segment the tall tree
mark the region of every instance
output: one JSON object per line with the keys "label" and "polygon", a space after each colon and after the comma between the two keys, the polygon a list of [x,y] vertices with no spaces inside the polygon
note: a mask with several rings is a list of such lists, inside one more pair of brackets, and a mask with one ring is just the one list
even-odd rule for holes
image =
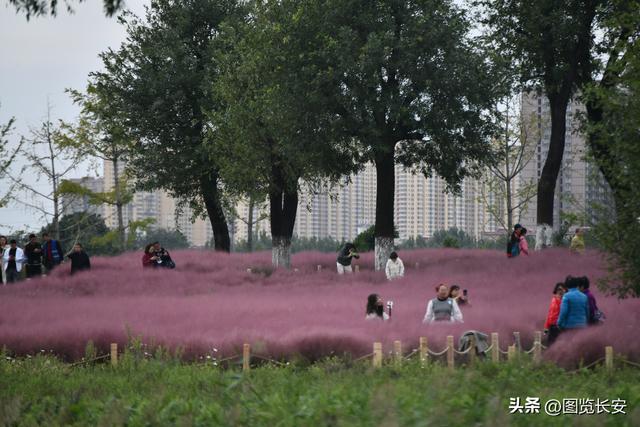
{"label": "tall tree", "polygon": [[[15,122],[15,118],[11,117],[8,122],[0,126],[0,183],[12,180],[8,179],[11,172],[11,165],[18,155],[25,140],[21,138],[19,142],[15,147],[11,147],[11,144],[8,138],[11,134],[13,130],[13,126]],[[4,194],[0,194],[0,208],[4,207],[9,201],[13,192],[12,191],[16,184],[10,184]]]}
{"label": "tall tree", "polygon": [[375,239],[375,269],[383,268],[394,245],[394,172],[396,163],[421,171],[427,177],[435,173],[444,178],[451,189],[458,190],[462,179],[477,171],[479,163],[490,157],[489,136],[493,130],[488,114],[494,104],[499,80],[490,74],[490,63],[469,37],[470,24],[463,10],[448,0],[419,0],[411,1],[389,0],[325,0],[308,4],[305,9],[320,16],[322,23],[323,54],[330,65],[319,72],[317,79],[330,93],[327,109],[339,119],[340,129],[359,143],[354,155],[361,162],[374,162],[377,173]]}
{"label": "tall tree", "polygon": [[[17,12],[25,14],[28,21],[31,17],[47,15],[57,16],[59,0],[9,0],[9,4],[13,5]],[[104,11],[107,16],[112,16],[120,10],[124,4],[124,0],[103,0]],[[63,1],[66,10],[71,13],[74,10],[72,5],[73,1],[67,0]],[[82,3],[84,0],[77,0],[78,3]]]}
{"label": "tall tree", "polygon": [[226,19],[242,13],[237,0],[152,0],[144,21],[126,12],[121,19],[127,29],[128,38],[118,51],[109,50],[101,55],[106,71],[91,74],[92,83],[103,93],[110,94],[119,102],[118,111],[124,115],[130,135],[136,140],[129,161],[137,188],[147,190],[162,188],[175,197],[186,201],[199,214],[208,214],[213,230],[216,250],[229,251],[230,245],[228,228],[222,205],[222,185],[219,166],[207,147],[207,132],[208,121],[204,111],[214,111],[221,107],[211,94],[211,86],[218,73],[216,61],[219,25]]}
{"label": "tall tree", "polygon": [[[51,117],[51,105],[47,106],[47,117],[40,127],[30,130],[30,135],[24,138],[28,149],[23,150],[24,164],[21,169],[20,178],[9,175],[17,188],[21,189],[31,196],[33,203],[23,200],[19,200],[20,203],[41,213],[47,222],[51,221],[51,233],[59,240],[59,223],[61,215],[64,210],[59,189],[60,183],[74,171],[82,161],[82,156],[66,144],[67,140],[62,129],[63,125],[53,123]],[[41,187],[35,185],[32,181],[23,179],[24,173],[32,173],[37,179],[44,178],[47,184]]]}
{"label": "tall tree", "polygon": [[512,60],[520,73],[522,82],[542,89],[549,101],[551,114],[551,132],[548,151],[538,183],[537,200],[537,222],[543,230],[542,225],[553,226],[555,188],[564,153],[566,129],[566,116],[568,104],[579,88],[589,81],[593,67],[593,48],[594,26],[604,0],[542,0],[534,1],[512,0],[478,0],[478,4],[486,9],[484,23],[489,26],[496,49]]}
{"label": "tall tree", "polygon": [[290,267],[291,241],[297,213],[299,185],[302,180],[310,183],[321,179],[334,180],[351,171],[352,163],[336,146],[349,143],[330,131],[332,116],[317,107],[326,102],[322,88],[317,83],[317,71],[323,67],[323,59],[318,53],[323,45],[322,33],[318,31],[322,15],[305,16],[307,3],[297,0],[286,0],[281,2],[258,1],[253,4],[252,17],[244,26],[227,27],[228,54],[224,58],[224,73],[215,89],[227,107],[212,116],[220,141],[216,155],[224,160],[223,172],[228,185],[247,194],[264,194],[268,196],[272,244],[272,264],[276,267]]}
{"label": "tall tree", "polygon": [[124,167],[133,145],[131,136],[127,132],[125,120],[117,110],[118,104],[114,98],[114,94],[105,94],[96,86],[89,84],[85,93],[73,90],[68,91],[74,102],[81,107],[81,111],[78,123],[73,126],[68,126],[67,139],[66,145],[76,150],[79,155],[85,158],[94,158],[102,162],[111,164],[113,169],[113,183],[104,183],[106,188],[112,184],[114,188],[107,191],[93,192],[79,184],[69,181],[63,182],[59,191],[68,196],[76,195],[88,197],[91,204],[98,205],[110,205],[115,207],[117,219],[117,230],[119,238],[119,249],[124,252],[126,245],[126,227],[123,212],[124,206],[132,200],[133,194],[124,174]]}

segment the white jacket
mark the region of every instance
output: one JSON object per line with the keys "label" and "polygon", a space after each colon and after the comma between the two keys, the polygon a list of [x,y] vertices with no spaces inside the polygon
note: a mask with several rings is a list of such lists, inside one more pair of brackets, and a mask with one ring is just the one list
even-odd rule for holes
{"label": "white jacket", "polygon": [[[452,305],[452,314],[451,318],[449,322],[452,323],[457,323],[455,322],[463,323],[463,316],[461,311],[457,303],[454,299],[449,298],[449,301]],[[433,299],[428,302],[427,309],[422,323],[431,323],[435,322],[435,314],[433,310]]]}
{"label": "white jacket", "polygon": [[[25,261],[23,250],[19,248],[16,248],[16,256],[15,254],[16,268],[17,272],[21,272],[23,265]],[[3,257],[2,262],[2,266],[3,272],[7,270],[9,259],[10,248],[6,248]]]}
{"label": "white jacket", "polygon": [[398,278],[404,277],[404,266],[402,261],[399,257],[395,262],[390,259],[387,261],[385,269],[386,276],[388,280],[392,280]]}

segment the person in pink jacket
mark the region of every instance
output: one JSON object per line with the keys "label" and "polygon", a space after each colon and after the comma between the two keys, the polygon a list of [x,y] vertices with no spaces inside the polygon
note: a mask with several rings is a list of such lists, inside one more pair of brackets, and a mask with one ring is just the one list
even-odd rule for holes
{"label": "person in pink jacket", "polygon": [[528,243],[526,239],[526,235],[527,231],[526,228],[522,227],[520,234],[520,238],[519,245],[520,253],[525,255],[529,255],[528,250]]}

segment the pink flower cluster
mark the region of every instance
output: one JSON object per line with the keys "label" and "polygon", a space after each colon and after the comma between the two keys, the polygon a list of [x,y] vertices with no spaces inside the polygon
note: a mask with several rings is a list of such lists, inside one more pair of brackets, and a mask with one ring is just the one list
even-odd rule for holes
{"label": "pink flower cluster", "polygon": [[[360,273],[339,277],[335,272],[335,255],[311,252],[294,255],[291,270],[270,271],[270,253],[226,254],[194,250],[176,251],[172,255],[178,266],[175,270],[142,270],[140,253],[129,253],[113,258],[93,258],[91,272],[69,276],[69,265],[63,265],[49,277],[2,287],[0,291],[0,344],[19,354],[35,353],[43,349],[74,359],[82,357],[87,342],[91,340],[104,352],[111,342],[127,343],[127,328],[147,342],[171,347],[183,347],[187,359],[209,354],[217,348],[216,358],[241,353],[242,343],[251,343],[254,352],[274,358],[301,356],[311,359],[348,352],[357,357],[371,352],[373,341],[382,341],[385,351],[391,351],[393,340],[401,340],[406,351],[416,348],[420,336],[428,337],[430,347],[437,351],[444,348],[446,335],[454,335],[456,340],[466,330],[499,333],[503,350],[513,342],[513,331],[520,331],[524,348],[531,348],[534,331],[542,330],[555,283],[570,275],[585,275],[589,277],[600,308],[608,317],[603,325],[563,336],[545,353],[545,358],[565,364],[594,360],[604,356],[604,345],[612,345],[615,351],[636,360],[640,357],[640,345],[633,334],[640,326],[640,299],[620,300],[602,295],[594,284],[605,272],[601,254],[592,252],[577,256],[562,248],[508,260],[503,252],[484,250],[430,249],[398,252],[406,267],[405,278],[388,283],[383,272],[373,272],[373,253],[364,253],[359,261]],[[465,323],[456,325],[423,325],[422,321],[428,300],[434,297],[436,283],[459,284],[469,292],[470,305],[462,307]],[[379,293],[384,300],[394,300],[392,319],[388,322],[364,321],[366,300],[369,293]]]}

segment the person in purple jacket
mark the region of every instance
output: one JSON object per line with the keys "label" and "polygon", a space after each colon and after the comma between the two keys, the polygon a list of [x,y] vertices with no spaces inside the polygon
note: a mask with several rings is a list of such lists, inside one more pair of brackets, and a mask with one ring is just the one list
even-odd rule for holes
{"label": "person in purple jacket", "polygon": [[594,324],[598,323],[601,319],[601,313],[598,308],[595,296],[591,292],[589,288],[590,284],[589,279],[585,276],[577,278],[579,281],[579,290],[587,296],[589,312],[588,313],[588,324]]}

